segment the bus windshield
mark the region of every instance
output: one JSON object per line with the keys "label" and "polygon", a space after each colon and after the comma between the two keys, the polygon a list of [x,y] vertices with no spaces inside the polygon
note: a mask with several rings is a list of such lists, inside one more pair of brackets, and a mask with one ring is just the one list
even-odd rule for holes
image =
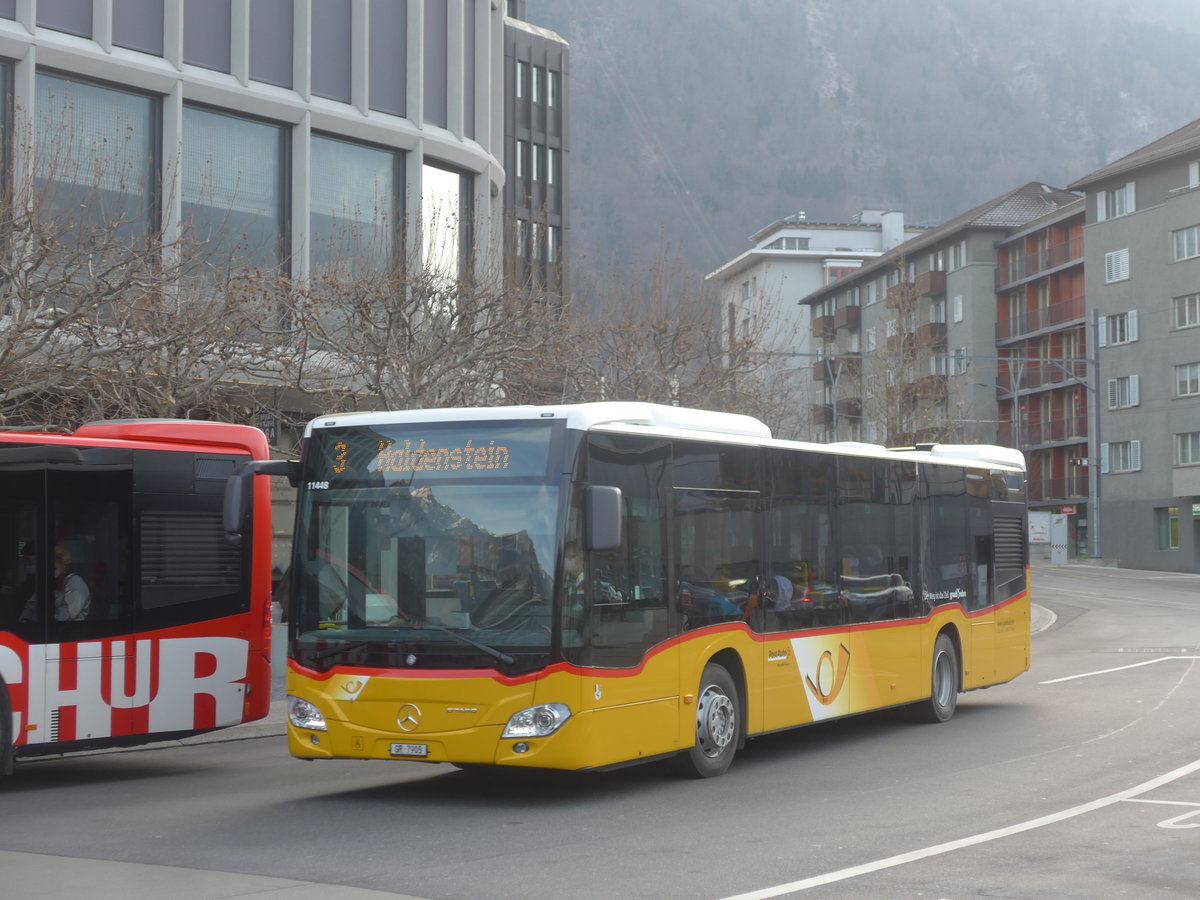
{"label": "bus windshield", "polygon": [[390,667],[462,668],[499,666],[508,670],[544,664],[552,635],[552,587],[560,488],[548,478],[550,428],[542,423],[490,423],[474,428],[390,427],[394,434],[375,429],[339,429],[316,433],[307,449],[293,581],[293,659],[321,672],[337,664]]}

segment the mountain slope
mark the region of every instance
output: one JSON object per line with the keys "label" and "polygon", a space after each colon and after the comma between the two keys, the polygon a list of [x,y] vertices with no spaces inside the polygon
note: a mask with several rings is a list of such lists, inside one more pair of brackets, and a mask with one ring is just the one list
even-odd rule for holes
{"label": "mountain slope", "polygon": [[723,3],[672,0],[528,0],[528,20],[559,32],[571,45],[572,267],[580,275],[662,248],[705,273],[746,248],[749,235],[780,217],[805,209],[811,219],[844,219],[862,207],[902,208],[912,222],[940,221],[1032,179],[1062,186],[1200,116],[1192,85],[1200,82],[1200,4],[1149,0],[1136,8],[1117,0],[1064,0],[1056,5],[1020,0],[997,4],[966,4],[952,0],[735,0]]}

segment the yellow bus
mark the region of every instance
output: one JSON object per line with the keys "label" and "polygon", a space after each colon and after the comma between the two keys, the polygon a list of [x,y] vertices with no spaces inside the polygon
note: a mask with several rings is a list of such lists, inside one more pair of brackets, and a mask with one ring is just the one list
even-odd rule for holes
{"label": "yellow bus", "polygon": [[1030,629],[1023,456],[1003,447],[929,445],[895,451],[868,444],[812,444],[773,439],[767,426],[750,417],[649,404],[610,402],[561,406],[426,410],[325,416],[308,424],[300,463],[297,523],[290,586],[288,650],[289,748],[296,757],[418,760],[459,765],[596,770],[670,757],[684,774],[719,776],[750,737],[887,707],[910,706],[922,718],[941,723],[953,715],[959,693],[1005,682],[1029,668]]}

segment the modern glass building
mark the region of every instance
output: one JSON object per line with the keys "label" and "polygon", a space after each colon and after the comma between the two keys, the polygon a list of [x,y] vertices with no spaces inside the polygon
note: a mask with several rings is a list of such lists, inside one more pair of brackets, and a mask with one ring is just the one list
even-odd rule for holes
{"label": "modern glass building", "polygon": [[31,183],[40,202],[76,207],[87,193],[89,214],[120,219],[132,233],[162,229],[165,235],[211,239],[233,261],[304,277],[331,265],[384,266],[404,252],[458,275],[463,265],[500,265],[504,212],[505,7],[490,0],[0,0],[0,85],[5,95],[4,161],[11,183]]}

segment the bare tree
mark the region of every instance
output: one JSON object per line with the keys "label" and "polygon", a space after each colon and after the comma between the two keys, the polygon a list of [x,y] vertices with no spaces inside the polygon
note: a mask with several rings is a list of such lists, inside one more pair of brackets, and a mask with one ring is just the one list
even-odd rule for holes
{"label": "bare tree", "polygon": [[725,328],[715,288],[687,272],[664,256],[656,262],[644,270],[633,268],[611,272],[599,295],[582,301],[591,314],[580,320],[582,353],[573,374],[578,400],[607,399],[642,400],[756,415],[775,426],[784,411],[769,364],[771,354],[763,339],[770,326],[767,316],[738,331]]}
{"label": "bare tree", "polygon": [[861,360],[860,382],[856,389],[861,399],[861,415],[872,440],[892,446],[958,439],[958,425],[947,415],[948,361],[945,351],[920,324],[918,314],[919,299],[916,285],[904,278],[905,263],[902,257],[896,264],[902,278],[889,289],[885,299],[884,333],[873,348],[866,348]]}

